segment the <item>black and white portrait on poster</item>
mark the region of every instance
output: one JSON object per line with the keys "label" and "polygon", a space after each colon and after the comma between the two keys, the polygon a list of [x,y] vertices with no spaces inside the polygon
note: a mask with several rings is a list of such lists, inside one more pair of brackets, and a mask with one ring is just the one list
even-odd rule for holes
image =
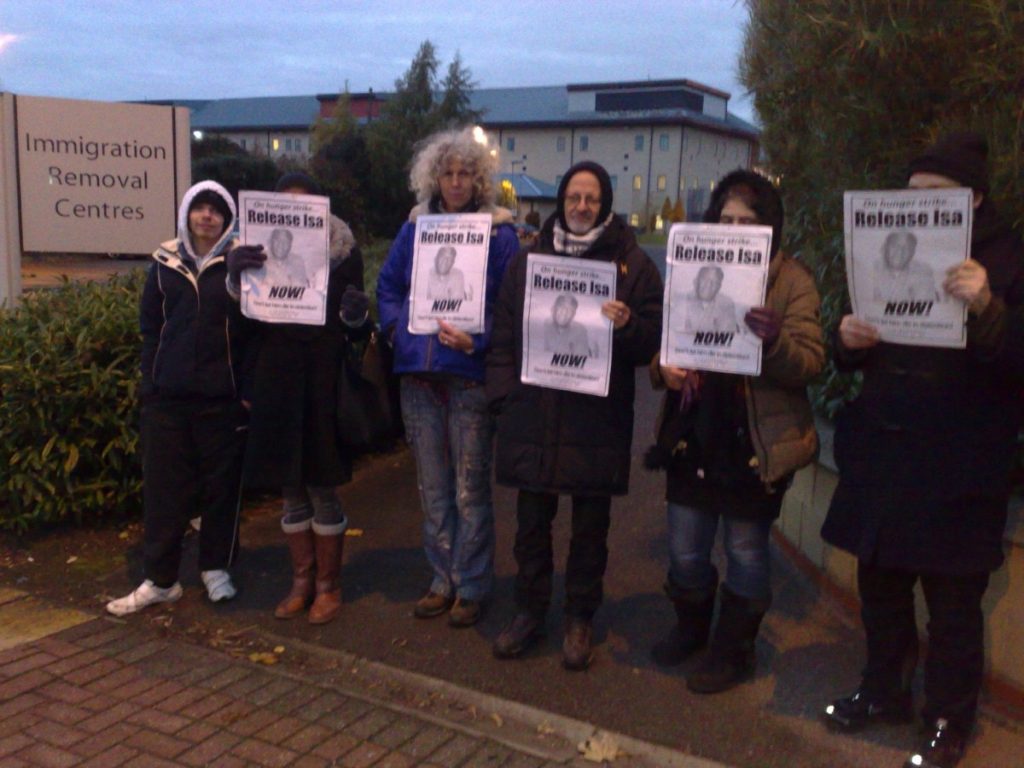
{"label": "black and white portrait on poster", "polygon": [[329,198],[320,196],[244,191],[239,192],[240,238],[245,244],[262,244],[267,258],[262,268],[244,270],[241,276],[241,310],[246,316],[266,322],[323,325],[326,319],[326,298],[329,273]]}
{"label": "black and white portrait on poster", "polygon": [[414,334],[434,334],[438,332],[438,321],[445,321],[468,333],[478,333],[484,331],[488,246],[492,217],[487,214],[468,214],[448,215],[420,215],[416,220],[410,298],[409,331]]}
{"label": "black and white portrait on poster", "polygon": [[617,271],[615,264],[567,257],[530,253],[527,262],[527,280],[523,321],[523,355],[521,377],[522,383],[607,397],[610,378],[613,325],[601,312],[602,304],[615,297]]}
{"label": "black and white portrait on poster", "polygon": [[688,369],[759,375],[761,362],[761,341],[751,333],[742,320],[749,308],[763,305],[766,289],[772,229],[761,226],[682,223],[674,225],[670,231],[666,254],[666,274],[661,355],[661,363]]}
{"label": "black and white portrait on poster", "polygon": [[966,305],[949,297],[942,288],[946,271],[969,257],[973,208],[970,188],[934,190],[849,191],[844,194],[845,251],[849,292],[854,315],[878,328],[882,340],[902,344],[964,348],[966,344]]}

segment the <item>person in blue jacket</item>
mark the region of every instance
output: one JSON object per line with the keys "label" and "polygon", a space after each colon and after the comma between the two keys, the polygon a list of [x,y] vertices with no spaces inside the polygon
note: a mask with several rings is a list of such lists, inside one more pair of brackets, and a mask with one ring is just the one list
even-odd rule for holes
{"label": "person in blue jacket", "polygon": [[[407,436],[415,457],[424,518],[424,549],[433,575],[429,588],[413,609],[417,618],[430,618],[449,613],[449,624],[454,627],[472,626],[480,617],[482,603],[489,597],[493,580],[494,531],[491,480],[493,423],[483,388],[485,356],[489,345],[493,305],[507,265],[519,248],[510,211],[496,206],[493,182],[495,163],[486,146],[475,141],[472,129],[436,133],[425,140],[414,159],[409,182],[419,201],[396,237],[378,279],[377,292],[381,329],[394,346],[394,372],[400,376],[401,409]],[[489,213],[493,219],[488,255],[485,300],[485,332],[471,335],[441,320],[436,335],[413,335],[408,330],[416,218],[421,215],[442,213]]]}

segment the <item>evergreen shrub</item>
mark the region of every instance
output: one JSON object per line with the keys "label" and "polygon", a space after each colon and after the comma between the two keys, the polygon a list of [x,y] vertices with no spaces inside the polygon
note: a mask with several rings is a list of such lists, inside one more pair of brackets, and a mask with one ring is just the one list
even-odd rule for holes
{"label": "evergreen shrub", "polygon": [[138,418],[136,400],[139,355],[138,304],[145,273],[141,270],[100,283],[65,283],[55,289],[26,293],[19,307],[0,309],[0,529],[19,531],[65,522],[89,524],[141,510],[141,470],[138,458]]}

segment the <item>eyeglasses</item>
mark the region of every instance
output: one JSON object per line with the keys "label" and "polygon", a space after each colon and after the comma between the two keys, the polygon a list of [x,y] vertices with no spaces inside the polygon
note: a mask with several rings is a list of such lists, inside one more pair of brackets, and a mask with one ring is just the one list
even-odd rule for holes
{"label": "eyeglasses", "polygon": [[600,207],[601,203],[601,199],[587,196],[575,195],[570,195],[565,198],[565,203],[571,208],[578,207],[581,203],[588,208]]}

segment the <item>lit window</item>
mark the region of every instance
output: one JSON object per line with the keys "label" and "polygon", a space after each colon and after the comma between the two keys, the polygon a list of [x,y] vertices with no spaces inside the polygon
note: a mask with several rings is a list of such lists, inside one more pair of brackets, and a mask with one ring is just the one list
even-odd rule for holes
{"label": "lit window", "polygon": [[506,140],[506,147],[507,151],[515,151],[515,137],[508,137]]}
{"label": "lit window", "polygon": [[279,139],[276,138],[272,140],[272,150],[277,152],[280,148],[280,143]]}
{"label": "lit window", "polygon": [[659,175],[657,178],[657,191],[664,191],[666,188],[667,180],[665,175]]}
{"label": "lit window", "polygon": [[556,151],[560,152],[564,152],[566,149],[566,139],[563,135],[556,138]]}
{"label": "lit window", "polygon": [[580,151],[587,151],[589,147],[589,137],[586,135],[580,135]]}
{"label": "lit window", "polygon": [[681,190],[685,190],[686,188],[686,181],[685,176],[681,176],[680,178],[679,185],[679,189]]}
{"label": "lit window", "polygon": [[642,186],[642,176],[638,174],[633,176],[633,190],[641,190]]}
{"label": "lit window", "polygon": [[669,135],[665,133],[659,134],[659,146],[660,150],[665,151],[669,151]]}
{"label": "lit window", "polygon": [[635,151],[644,151],[644,135],[636,135],[634,138],[634,147]]}
{"label": "lit window", "polygon": [[655,216],[655,229],[659,231],[664,230],[664,220],[660,214]]}
{"label": "lit window", "polygon": [[634,213],[630,215],[630,225],[637,228],[640,224],[640,220],[639,215],[640,214]]}

